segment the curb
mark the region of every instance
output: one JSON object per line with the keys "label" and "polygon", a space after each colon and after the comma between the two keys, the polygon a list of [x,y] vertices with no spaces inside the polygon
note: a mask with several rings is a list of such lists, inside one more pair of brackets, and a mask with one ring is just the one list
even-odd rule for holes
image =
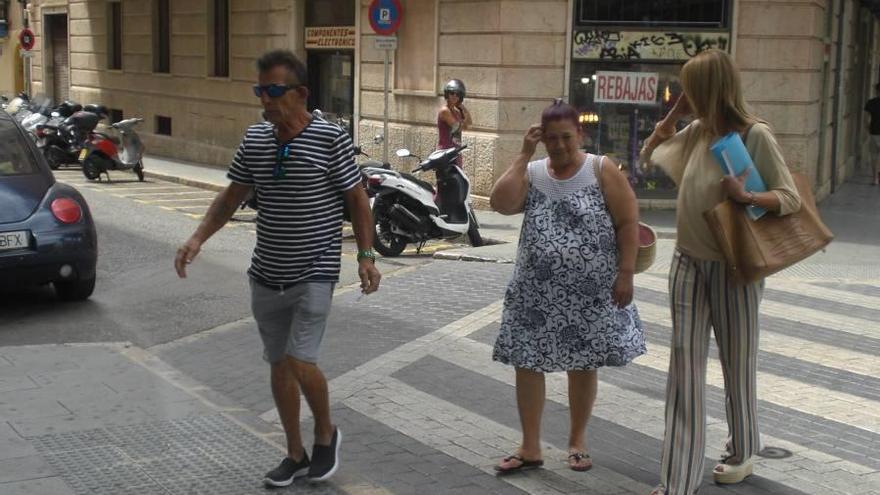
{"label": "curb", "polygon": [[204,189],[219,192],[225,189],[226,185],[220,185],[207,182],[170,175],[144,170],[145,177],[179,184]]}

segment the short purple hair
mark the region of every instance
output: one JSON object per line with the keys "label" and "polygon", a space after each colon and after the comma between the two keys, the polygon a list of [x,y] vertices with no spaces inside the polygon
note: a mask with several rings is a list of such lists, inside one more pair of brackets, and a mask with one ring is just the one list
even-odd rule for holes
{"label": "short purple hair", "polygon": [[579,113],[576,108],[559,98],[543,110],[541,117],[541,123],[542,127],[546,127],[548,123],[552,122],[570,120],[577,128],[581,129],[581,125],[579,117]]}

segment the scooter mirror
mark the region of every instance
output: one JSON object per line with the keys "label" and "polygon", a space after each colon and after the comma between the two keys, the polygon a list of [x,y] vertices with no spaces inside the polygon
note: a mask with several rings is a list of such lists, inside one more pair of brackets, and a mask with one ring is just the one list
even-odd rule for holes
{"label": "scooter mirror", "polygon": [[396,155],[401,158],[410,156],[412,155],[410,151],[409,150],[404,148],[405,149],[399,149],[396,151]]}
{"label": "scooter mirror", "polygon": [[361,155],[362,153],[360,146],[354,146],[353,149],[354,155]]}
{"label": "scooter mirror", "polygon": [[59,112],[55,111],[53,111],[52,113],[51,111],[51,116],[55,118],[59,117],[61,116]]}

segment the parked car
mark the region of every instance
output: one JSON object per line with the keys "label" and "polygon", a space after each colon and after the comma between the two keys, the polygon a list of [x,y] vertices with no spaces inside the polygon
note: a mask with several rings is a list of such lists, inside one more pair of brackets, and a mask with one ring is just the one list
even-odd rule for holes
{"label": "parked car", "polygon": [[56,181],[44,158],[19,124],[7,114],[0,112],[0,288],[13,289],[28,285],[53,284],[58,298],[64,300],[85,300],[91,295],[95,287],[97,252],[97,237],[94,222],[85,199],[74,187]]}

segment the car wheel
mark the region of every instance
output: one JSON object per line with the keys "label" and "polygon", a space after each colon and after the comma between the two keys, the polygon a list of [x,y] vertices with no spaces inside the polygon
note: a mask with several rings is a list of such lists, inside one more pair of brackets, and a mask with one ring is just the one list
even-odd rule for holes
{"label": "car wheel", "polygon": [[95,288],[96,276],[90,278],[67,281],[57,281],[53,283],[58,299],[65,301],[81,301],[89,298],[92,294]]}

